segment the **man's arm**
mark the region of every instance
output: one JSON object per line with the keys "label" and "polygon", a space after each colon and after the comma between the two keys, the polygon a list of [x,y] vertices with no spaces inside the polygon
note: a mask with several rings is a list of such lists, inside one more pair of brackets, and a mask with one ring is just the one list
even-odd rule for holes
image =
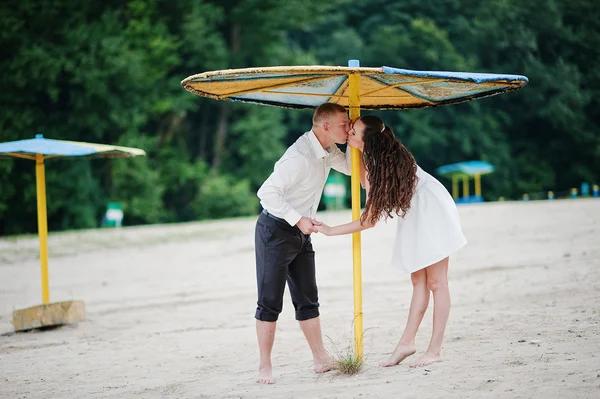
{"label": "man's arm", "polygon": [[347,146],[346,152],[344,154],[335,144],[332,151],[333,153],[330,157],[330,164],[332,168],[338,171],[347,175],[351,175],[351,158],[350,151],[351,147]]}
{"label": "man's arm", "polygon": [[257,195],[263,208],[282,216],[291,226],[295,226],[301,219],[302,215],[294,209],[289,203],[284,200],[284,194],[292,187],[300,181],[302,174],[307,168],[307,160],[301,156],[293,156],[275,164],[274,171],[258,190]]}

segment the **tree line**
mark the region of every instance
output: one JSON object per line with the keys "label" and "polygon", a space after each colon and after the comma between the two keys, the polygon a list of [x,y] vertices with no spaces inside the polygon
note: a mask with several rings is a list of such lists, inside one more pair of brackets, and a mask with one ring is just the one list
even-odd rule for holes
{"label": "tree line", "polygon": [[[600,182],[599,92],[600,86],[600,8],[590,0],[549,0],[544,2],[451,0],[391,2],[380,0],[314,2],[310,0],[185,0],[57,1],[7,1],[0,4],[0,70],[0,142],[31,138],[40,133],[47,137],[145,148],[149,156],[124,160],[49,160],[46,166],[49,228],[53,230],[97,227],[109,200],[123,203],[127,224],[177,222],[254,214],[258,209],[257,189],[287,146],[310,127],[311,110],[292,110],[199,98],[182,89],[179,82],[189,75],[216,69],[284,65],[347,65],[347,59],[359,59],[362,66],[391,66],[409,69],[525,74],[531,81],[523,90],[472,102],[431,109],[377,112],[412,152],[420,165],[431,173],[444,164],[477,159],[495,164],[496,172],[482,180],[485,199],[518,198],[525,192],[569,189],[583,181]],[[24,160],[0,160],[0,235],[37,231],[34,164]]]}

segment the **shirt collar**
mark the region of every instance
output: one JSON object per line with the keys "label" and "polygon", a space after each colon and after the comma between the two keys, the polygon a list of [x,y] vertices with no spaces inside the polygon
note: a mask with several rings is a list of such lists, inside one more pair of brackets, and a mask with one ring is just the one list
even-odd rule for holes
{"label": "shirt collar", "polygon": [[310,142],[313,149],[313,151],[317,158],[323,158],[327,156],[330,151],[330,149],[329,148],[325,149],[323,148],[312,129],[308,132],[308,137]]}

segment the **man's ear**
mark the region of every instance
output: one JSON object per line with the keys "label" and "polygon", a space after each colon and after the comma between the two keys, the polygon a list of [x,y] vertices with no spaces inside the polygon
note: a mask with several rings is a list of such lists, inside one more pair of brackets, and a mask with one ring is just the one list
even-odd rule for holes
{"label": "man's ear", "polygon": [[322,128],[326,131],[327,131],[331,130],[329,129],[330,127],[329,122],[324,122],[322,126],[324,127]]}

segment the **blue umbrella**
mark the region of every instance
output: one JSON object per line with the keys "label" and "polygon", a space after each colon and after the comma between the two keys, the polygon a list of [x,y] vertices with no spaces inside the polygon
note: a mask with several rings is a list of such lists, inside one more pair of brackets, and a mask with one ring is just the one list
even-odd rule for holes
{"label": "blue umbrella", "polygon": [[126,158],[147,154],[143,150],[135,148],[61,140],[46,139],[39,133],[35,138],[10,142],[0,143],[0,158],[20,158],[36,161],[37,210],[38,216],[38,232],[40,240],[40,258],[42,282],[42,299],[44,304],[49,303],[48,255],[47,242],[46,188],[45,183],[45,171],[44,160],[60,157],[99,158]]}

